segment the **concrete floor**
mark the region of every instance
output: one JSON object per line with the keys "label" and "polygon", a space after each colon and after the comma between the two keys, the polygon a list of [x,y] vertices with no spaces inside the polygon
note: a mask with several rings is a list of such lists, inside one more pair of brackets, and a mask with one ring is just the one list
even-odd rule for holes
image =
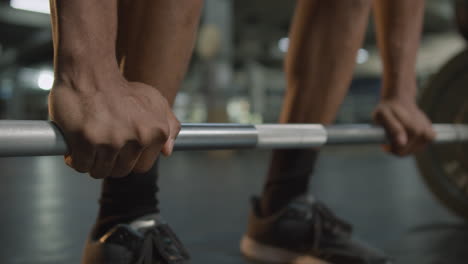
{"label": "concrete floor", "polygon": [[[468,226],[449,212],[436,201],[421,180],[412,158],[399,159],[382,153],[378,147],[326,148],[320,159],[311,190],[339,215],[353,223],[358,236],[393,255],[403,264],[455,264],[468,262]],[[63,165],[61,157],[43,157],[39,158],[9,158],[0,160],[2,170],[0,189],[0,263],[33,263],[38,264],[79,263],[82,246],[96,213],[99,182],[86,176],[75,173]],[[162,162],[161,187],[162,212],[191,252],[194,264],[209,263],[223,264],[234,263],[247,263],[238,252],[238,240],[244,231],[250,196],[260,192],[268,160],[268,152],[260,151],[225,153],[188,152],[175,154]]]}

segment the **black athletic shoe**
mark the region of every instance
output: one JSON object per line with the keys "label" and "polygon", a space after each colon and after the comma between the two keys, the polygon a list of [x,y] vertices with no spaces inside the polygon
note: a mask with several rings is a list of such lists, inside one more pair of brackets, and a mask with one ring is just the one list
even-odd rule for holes
{"label": "black athletic shoe", "polygon": [[351,238],[351,226],[338,218],[324,205],[310,197],[300,197],[292,202],[285,208],[271,217],[260,217],[259,212],[259,202],[257,198],[253,198],[253,208],[249,221],[247,232],[241,241],[240,250],[247,258],[263,263],[326,264],[387,264],[392,263],[383,253]]}
{"label": "black athletic shoe", "polygon": [[189,255],[179,240],[167,224],[157,215],[149,215],[138,219],[128,224],[119,224],[111,229],[101,237],[96,239],[89,238],[86,244],[82,263],[85,264],[187,264],[189,259]]}

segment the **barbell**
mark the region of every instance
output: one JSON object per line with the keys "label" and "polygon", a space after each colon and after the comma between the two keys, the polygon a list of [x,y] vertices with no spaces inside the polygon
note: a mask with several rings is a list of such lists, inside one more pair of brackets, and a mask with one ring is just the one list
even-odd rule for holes
{"label": "barbell", "polygon": [[[436,133],[436,139],[434,143],[451,143],[449,144],[431,144],[427,150],[417,154],[416,159],[423,178],[433,193],[452,211],[468,220],[468,124],[468,76],[468,49],[453,58],[436,73],[420,93],[420,105],[434,124],[433,127]],[[323,145],[385,143],[387,138],[383,129],[370,125],[343,125],[323,126],[319,124],[267,124],[255,125],[233,124],[183,124],[179,135],[175,143],[175,150],[245,149],[262,148],[266,149],[283,148],[300,148],[319,147]],[[58,155],[64,155],[67,151],[67,146],[59,129],[52,123],[48,121],[37,121],[5,120],[0,122],[0,157]]]}
{"label": "barbell", "polygon": [[[384,143],[386,139],[385,131],[381,128],[370,125],[361,124],[324,126],[319,124],[264,124],[256,125],[234,124],[186,124],[182,124],[181,130],[175,142],[174,150],[202,150],[225,149],[270,149],[281,148],[285,149],[319,147],[325,145],[348,144],[361,144]],[[67,145],[61,132],[54,124],[48,121],[4,120],[0,122],[0,157],[59,155],[67,153]],[[433,127],[436,133],[435,143],[463,142],[468,140],[468,125],[460,124],[434,124]]]}

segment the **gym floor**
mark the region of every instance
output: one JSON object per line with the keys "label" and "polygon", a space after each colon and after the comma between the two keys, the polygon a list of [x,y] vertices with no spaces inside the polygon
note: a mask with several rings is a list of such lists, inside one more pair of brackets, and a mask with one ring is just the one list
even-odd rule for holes
{"label": "gym floor", "polygon": [[[438,203],[423,183],[412,158],[398,158],[382,153],[378,146],[358,147],[332,147],[324,150],[313,179],[312,191],[338,214],[354,224],[356,235],[393,255],[402,264],[449,264],[468,263],[468,254],[466,248],[468,237],[468,226]],[[2,172],[0,188],[0,207],[2,211],[0,219],[0,263],[32,263],[36,264],[79,263],[82,246],[95,216],[100,185],[98,181],[73,172],[64,165],[61,157],[41,157],[37,158],[14,158],[0,159]],[[194,264],[209,263],[223,264],[234,263],[238,264],[247,263],[238,252],[238,242],[244,230],[249,207],[249,196],[259,193],[267,166],[269,153],[265,151],[239,152],[192,152],[176,153],[161,163],[161,188],[162,212],[191,252]]]}

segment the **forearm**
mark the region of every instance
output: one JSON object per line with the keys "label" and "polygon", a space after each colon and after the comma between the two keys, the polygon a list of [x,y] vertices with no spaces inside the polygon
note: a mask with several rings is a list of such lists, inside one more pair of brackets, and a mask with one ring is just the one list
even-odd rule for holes
{"label": "forearm", "polygon": [[376,0],[374,3],[374,10],[377,29],[377,37],[384,68],[383,77],[382,98],[391,98],[396,97],[413,100],[416,95],[416,78],[415,67],[420,38],[421,34],[424,11],[424,0]]}
{"label": "forearm", "polygon": [[52,18],[54,41],[54,60],[56,76],[59,80],[66,80],[84,72],[87,74],[104,74],[112,72],[118,72],[118,66],[115,56],[116,50],[115,45],[117,34],[117,0],[51,0]]}

